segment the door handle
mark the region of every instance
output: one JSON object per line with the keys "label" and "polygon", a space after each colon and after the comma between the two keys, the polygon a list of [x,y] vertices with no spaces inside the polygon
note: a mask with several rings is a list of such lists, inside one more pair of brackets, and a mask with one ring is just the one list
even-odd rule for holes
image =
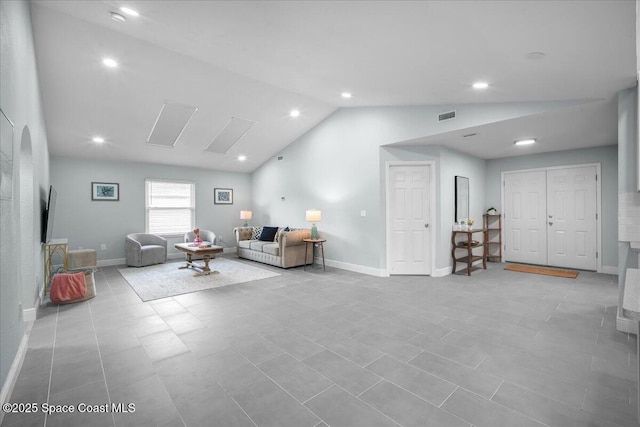
{"label": "door handle", "polygon": [[423,226],[425,226],[425,228],[429,228],[429,223],[427,223]]}
{"label": "door handle", "polygon": [[554,224],[552,223],[554,222],[550,221],[547,223],[551,226]]}

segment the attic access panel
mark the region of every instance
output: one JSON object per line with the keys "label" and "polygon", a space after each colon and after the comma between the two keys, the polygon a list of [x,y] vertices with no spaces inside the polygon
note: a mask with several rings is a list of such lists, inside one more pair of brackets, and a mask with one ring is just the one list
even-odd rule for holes
{"label": "attic access panel", "polygon": [[155,123],[147,140],[148,145],[149,144],[167,147],[174,147],[186,127],[198,109],[199,108],[171,101],[164,101],[163,105],[159,113]]}
{"label": "attic access panel", "polygon": [[254,121],[235,117],[231,117],[229,121],[214,139],[210,145],[205,150],[205,151],[217,153],[225,153],[241,138],[257,123]]}

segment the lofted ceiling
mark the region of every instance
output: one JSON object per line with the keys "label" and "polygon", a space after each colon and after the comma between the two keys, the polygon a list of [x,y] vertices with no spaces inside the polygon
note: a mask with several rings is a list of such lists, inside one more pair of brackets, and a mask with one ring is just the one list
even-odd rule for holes
{"label": "lofted ceiling", "polygon": [[[585,100],[563,109],[397,143],[443,145],[484,158],[612,144],[617,144],[616,92],[636,84],[635,1],[273,1],[31,1],[36,53],[51,155],[182,165],[250,173],[340,107],[423,105],[445,105],[564,100]],[[197,108],[174,147],[163,147],[146,143],[166,101]],[[241,123],[255,123],[224,153],[205,151],[234,117]],[[519,151],[512,144],[521,134],[538,137],[541,144]],[[125,5],[141,14],[118,23],[108,15]],[[491,84],[486,91],[474,90],[470,84],[481,79]],[[118,60],[118,68],[105,68],[101,61],[106,56]],[[91,140],[97,134],[106,142],[95,145]],[[339,97],[343,91],[354,93],[350,100]],[[294,108],[300,111],[299,118],[288,115]]]}

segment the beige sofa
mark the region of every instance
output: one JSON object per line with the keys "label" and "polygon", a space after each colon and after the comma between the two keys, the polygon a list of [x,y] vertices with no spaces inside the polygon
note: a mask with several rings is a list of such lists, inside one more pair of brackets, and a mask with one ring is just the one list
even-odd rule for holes
{"label": "beige sofa", "polygon": [[[310,238],[311,232],[309,229],[292,229],[288,231],[279,230],[276,235],[276,241],[270,242],[252,239],[253,227],[236,227],[234,231],[237,243],[237,253],[239,257],[268,264],[279,267],[286,268],[305,265],[305,244],[302,239]],[[310,246],[306,258],[306,264],[311,264],[313,260],[313,248]]]}

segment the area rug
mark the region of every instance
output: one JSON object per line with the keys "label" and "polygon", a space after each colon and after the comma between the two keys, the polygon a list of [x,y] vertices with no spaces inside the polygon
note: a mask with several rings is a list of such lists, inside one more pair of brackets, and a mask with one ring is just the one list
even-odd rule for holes
{"label": "area rug", "polygon": [[281,274],[221,257],[210,260],[210,269],[219,271],[219,274],[211,274],[194,277],[196,271],[192,269],[179,269],[179,267],[185,265],[184,261],[161,264],[145,267],[128,267],[119,269],[121,274],[143,301],[148,301],[188,293],[235,284],[253,281],[277,276]]}
{"label": "area rug", "polygon": [[555,269],[543,267],[527,265],[511,264],[503,269],[507,270],[528,273],[545,275],[561,277],[567,278],[571,278],[575,279],[578,275],[578,271],[570,270]]}

